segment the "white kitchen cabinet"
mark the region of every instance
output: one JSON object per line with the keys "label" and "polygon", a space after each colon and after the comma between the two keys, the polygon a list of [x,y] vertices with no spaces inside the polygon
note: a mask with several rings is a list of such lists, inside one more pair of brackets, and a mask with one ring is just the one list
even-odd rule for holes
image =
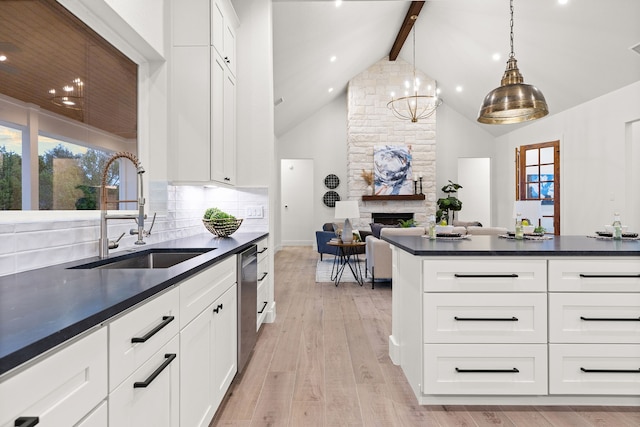
{"label": "white kitchen cabinet", "polygon": [[[107,397],[107,328],[103,327],[55,351],[23,371],[19,372],[0,383],[0,427],[13,427],[18,417],[38,417],[39,421],[38,426],[55,426],[66,427],[77,424]],[[85,425],[101,425],[89,423]]]}
{"label": "white kitchen cabinet", "polygon": [[272,282],[269,265],[269,260],[268,239],[266,238],[257,242],[258,263],[257,276],[258,280],[257,285],[257,326],[256,324],[258,330],[264,322],[267,314],[270,301],[270,291],[272,286]]}
{"label": "white kitchen cabinet", "polygon": [[[173,150],[170,174],[173,182],[188,183],[216,182],[232,185],[236,184],[236,129],[235,30],[239,24],[231,3],[227,0],[190,0],[184,4],[181,0],[172,0],[172,35],[169,116]],[[202,41],[206,34],[206,43]]]}
{"label": "white kitchen cabinet", "polygon": [[211,6],[211,46],[214,47],[233,76],[235,76],[236,70],[236,30],[239,26],[239,22],[236,14],[229,0],[213,0]]}
{"label": "white kitchen cabinet", "polygon": [[234,281],[227,289],[180,332],[181,375],[180,410],[180,426],[207,427],[214,415],[237,371],[237,287]]}
{"label": "white kitchen cabinet", "polygon": [[109,425],[113,427],[135,427],[142,426],[165,427],[179,427],[179,392],[180,388],[179,379],[179,338],[175,336],[162,347],[120,384],[109,396]]}
{"label": "white kitchen cabinet", "polygon": [[[598,405],[635,405],[640,394],[640,257],[487,256],[483,257],[415,256],[394,246],[392,250],[393,274],[393,311],[392,334],[389,338],[389,355],[395,363],[400,365],[420,404],[530,404],[532,398],[540,404]],[[422,315],[422,322],[415,322],[418,315]]]}
{"label": "white kitchen cabinet", "polygon": [[550,393],[554,395],[640,395],[640,262],[637,258],[613,259],[578,259],[554,259],[549,261],[549,341]]}
{"label": "white kitchen cabinet", "polygon": [[211,167],[210,174],[211,180],[228,184],[236,184],[236,88],[235,77],[230,73],[221,57],[212,47],[211,50],[211,140],[210,163]]}
{"label": "white kitchen cabinet", "polygon": [[211,135],[210,110],[211,95],[210,84],[210,75],[209,46],[182,46],[172,48],[170,92],[172,100],[169,104],[170,116],[170,128],[172,155],[169,164],[171,168],[172,180],[180,182],[206,182],[210,180]]}
{"label": "white kitchen cabinet", "polygon": [[173,288],[148,301],[146,301],[132,310],[109,323],[109,389],[112,391],[153,355],[174,336],[179,332],[179,289]]}

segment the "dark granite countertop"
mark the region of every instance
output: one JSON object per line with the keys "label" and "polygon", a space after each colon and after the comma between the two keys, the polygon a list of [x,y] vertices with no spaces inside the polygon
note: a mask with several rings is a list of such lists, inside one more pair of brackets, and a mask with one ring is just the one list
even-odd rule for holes
{"label": "dark granite countertop", "polygon": [[442,239],[432,240],[422,236],[385,236],[384,240],[414,255],[421,256],[492,256],[496,255],[505,256],[579,256],[583,257],[598,256],[640,256],[640,240],[624,240],[620,241],[604,240],[583,236],[556,236],[549,240],[516,240],[501,238],[497,236],[473,236],[460,240],[446,240]]}
{"label": "dark granite countertop", "polygon": [[[217,238],[208,233],[135,248],[140,251],[156,248],[180,249],[191,248],[216,248],[167,269],[69,269],[76,266],[99,260],[98,256],[81,260],[0,277],[0,375],[109,319],[121,312],[202,270],[230,256],[241,252],[253,243],[266,236],[266,232],[234,233],[230,238]],[[113,254],[111,258],[132,253],[128,251]]]}

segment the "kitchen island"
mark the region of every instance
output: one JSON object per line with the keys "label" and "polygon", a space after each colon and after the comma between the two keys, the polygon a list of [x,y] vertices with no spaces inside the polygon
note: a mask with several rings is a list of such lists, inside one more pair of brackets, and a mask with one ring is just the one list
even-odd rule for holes
{"label": "kitchen island", "polygon": [[420,404],[577,405],[640,405],[640,242],[636,240],[613,241],[580,236],[557,236],[549,240],[511,240],[493,236],[474,236],[459,240],[433,240],[420,236],[389,236],[384,239],[391,244],[393,257],[392,318],[392,333],[389,339],[389,354],[394,363],[401,366]]}

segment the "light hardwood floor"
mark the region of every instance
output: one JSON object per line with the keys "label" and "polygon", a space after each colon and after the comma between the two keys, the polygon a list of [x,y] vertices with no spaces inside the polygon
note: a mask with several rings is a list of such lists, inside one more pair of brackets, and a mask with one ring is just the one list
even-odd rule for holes
{"label": "light hardwood floor", "polygon": [[464,426],[471,427],[494,426],[540,427],[545,426],[568,427],[640,427],[640,408],[608,407],[419,406],[400,368],[392,364],[388,355],[388,338],[391,328],[391,290],[389,284],[361,287],[353,283],[344,283],[337,287],[332,283],[315,283],[315,266],[319,255],[309,247],[288,247],[275,254],[275,297],[277,304],[277,319],[274,324],[263,324],[254,353],[243,374],[235,379],[211,426],[286,426],[297,427],[320,426]]}

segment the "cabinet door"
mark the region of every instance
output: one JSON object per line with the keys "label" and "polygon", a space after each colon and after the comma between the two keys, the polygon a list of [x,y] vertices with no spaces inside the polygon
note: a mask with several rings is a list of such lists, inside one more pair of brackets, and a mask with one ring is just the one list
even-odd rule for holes
{"label": "cabinet door", "polygon": [[224,99],[225,77],[225,65],[221,58],[212,47],[211,56],[211,137],[210,143],[211,145],[210,162],[211,167],[210,176],[212,180],[220,182],[225,182],[224,134],[224,118],[225,108]]}
{"label": "cabinet door", "polygon": [[78,424],[73,427],[108,427],[108,407],[106,399],[96,408],[84,419]]}
{"label": "cabinet door", "polygon": [[109,395],[109,426],[126,427],[152,426],[157,427],[179,427],[179,343],[177,335],[163,347]]}
{"label": "cabinet door", "polygon": [[217,300],[214,304],[218,310],[214,315],[214,340],[216,348],[214,353],[213,368],[214,387],[217,393],[217,397],[214,403],[216,408],[222,400],[237,371],[237,292],[237,285],[234,285]]}
{"label": "cabinet door", "polygon": [[231,74],[235,76],[236,72],[236,40],[235,29],[231,23],[229,19],[225,20],[225,24],[224,31],[225,29],[224,39],[224,53],[223,58]]}
{"label": "cabinet door", "polygon": [[236,179],[236,84],[235,79],[228,71],[225,75],[224,85],[224,162],[225,168],[224,172],[225,176],[225,181],[235,185]]}
{"label": "cabinet door", "polygon": [[174,149],[172,158],[169,160],[173,181],[191,181],[204,182],[209,181],[210,135],[210,72],[210,47],[206,46],[202,47],[176,47],[172,49],[171,103],[170,110],[171,145]]}
{"label": "cabinet door", "polygon": [[224,43],[225,27],[224,22],[225,18],[224,5],[221,0],[215,0],[211,6],[211,46],[213,46],[218,53],[222,57],[224,53]]}
{"label": "cabinet door", "polygon": [[214,367],[213,362],[216,348],[214,332],[214,316],[213,309],[217,307],[216,301],[208,307],[180,332],[180,368],[181,372],[180,383],[180,425],[185,426],[191,426],[195,427],[208,426],[215,412],[216,392],[213,381],[214,375],[212,371]]}
{"label": "cabinet door", "polygon": [[0,383],[0,426],[5,427],[13,426],[19,417],[39,417],[39,425],[67,427],[75,424],[84,417],[106,397],[107,391],[107,329],[104,327],[47,357],[23,371]]}
{"label": "cabinet door", "polygon": [[210,160],[211,168],[211,179],[226,184],[235,184],[236,154],[235,150],[236,142],[236,94],[235,81],[226,68],[224,61],[212,47],[211,78],[211,156]]}

